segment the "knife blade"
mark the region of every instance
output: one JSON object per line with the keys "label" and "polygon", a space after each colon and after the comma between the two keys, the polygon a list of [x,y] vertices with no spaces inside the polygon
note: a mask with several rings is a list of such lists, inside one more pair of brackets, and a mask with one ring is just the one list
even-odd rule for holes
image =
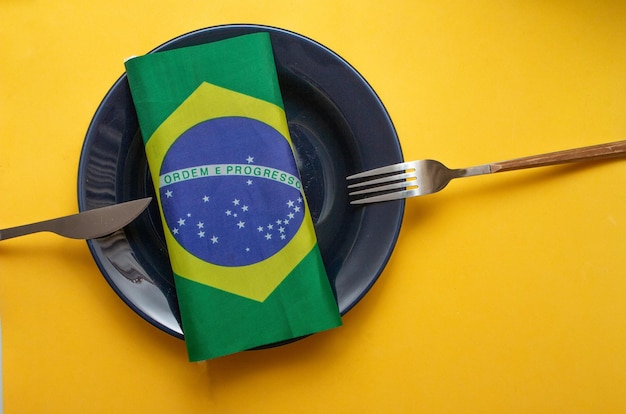
{"label": "knife blade", "polygon": [[77,239],[88,239],[102,237],[122,228],[131,222],[144,211],[153,199],[149,197],[84,211],[67,216],[0,230],[0,241],[37,232],[52,232],[65,237]]}

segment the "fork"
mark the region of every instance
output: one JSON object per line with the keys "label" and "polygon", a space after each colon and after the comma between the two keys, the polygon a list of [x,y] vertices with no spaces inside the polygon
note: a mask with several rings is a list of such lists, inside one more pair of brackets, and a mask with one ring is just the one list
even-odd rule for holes
{"label": "fork", "polygon": [[361,197],[352,200],[350,204],[363,204],[407,198],[435,193],[443,189],[452,179],[508,171],[583,161],[600,160],[620,157],[626,155],[626,140],[519,158],[466,168],[456,169],[450,169],[440,162],[433,160],[421,160],[405,162],[373,169],[353,175],[347,177],[349,189],[358,189],[349,193],[352,197],[357,196]]}

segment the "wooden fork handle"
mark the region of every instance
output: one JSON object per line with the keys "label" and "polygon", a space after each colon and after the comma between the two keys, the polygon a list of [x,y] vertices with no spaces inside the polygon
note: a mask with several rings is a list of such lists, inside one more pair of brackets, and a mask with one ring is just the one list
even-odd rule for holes
{"label": "wooden fork handle", "polygon": [[537,155],[518,158],[506,161],[496,162],[489,165],[492,173],[516,170],[521,169],[554,165],[573,162],[599,160],[626,156],[626,140],[602,144],[579,148],[560,151]]}

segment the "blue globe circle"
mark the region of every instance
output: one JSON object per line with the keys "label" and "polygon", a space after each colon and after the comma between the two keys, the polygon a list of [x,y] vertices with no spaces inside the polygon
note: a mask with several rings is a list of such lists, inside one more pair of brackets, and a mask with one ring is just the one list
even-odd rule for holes
{"label": "blue globe circle", "polygon": [[225,117],[205,121],[189,129],[176,139],[165,155],[160,174],[168,179],[159,189],[161,204],[168,232],[191,254],[210,263],[225,266],[242,266],[257,263],[278,253],[294,236],[303,222],[305,203],[293,154],[289,143],[277,130],[258,120],[242,117]]}

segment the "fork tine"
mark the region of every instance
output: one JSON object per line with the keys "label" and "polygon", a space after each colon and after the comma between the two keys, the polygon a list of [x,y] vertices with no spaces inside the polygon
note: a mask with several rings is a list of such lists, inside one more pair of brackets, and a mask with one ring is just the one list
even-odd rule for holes
{"label": "fork tine", "polygon": [[358,179],[366,179],[359,182],[349,184],[347,188],[351,189],[363,187],[370,187],[350,192],[349,196],[363,195],[368,194],[368,196],[351,201],[351,204],[363,204],[384,201],[396,200],[414,196],[418,194],[417,183],[417,179],[414,162],[403,162],[369,170],[346,177],[348,181]]}
{"label": "fork tine", "polygon": [[402,181],[386,185],[373,187],[355,191],[348,193],[352,196],[355,195],[366,194],[376,192],[387,191],[389,190],[400,189],[417,188],[416,180],[412,180],[410,181]]}
{"label": "fork tine", "polygon": [[409,190],[399,191],[375,196],[367,197],[351,201],[350,204],[362,204],[379,202],[384,201],[388,201],[408,198],[419,195],[419,191],[416,189],[411,189]]}
{"label": "fork tine", "polygon": [[348,185],[348,188],[354,188],[372,185],[379,184],[387,183],[387,182],[403,180],[408,179],[406,178],[415,180],[416,176],[415,172],[402,173],[402,171],[398,171],[400,174],[391,175],[383,177],[370,180],[366,180],[364,181],[351,184]]}
{"label": "fork tine", "polygon": [[368,177],[378,175],[396,172],[402,172],[407,169],[413,169],[412,162],[405,162],[401,163],[390,165],[369,170],[346,177],[349,180]]}

